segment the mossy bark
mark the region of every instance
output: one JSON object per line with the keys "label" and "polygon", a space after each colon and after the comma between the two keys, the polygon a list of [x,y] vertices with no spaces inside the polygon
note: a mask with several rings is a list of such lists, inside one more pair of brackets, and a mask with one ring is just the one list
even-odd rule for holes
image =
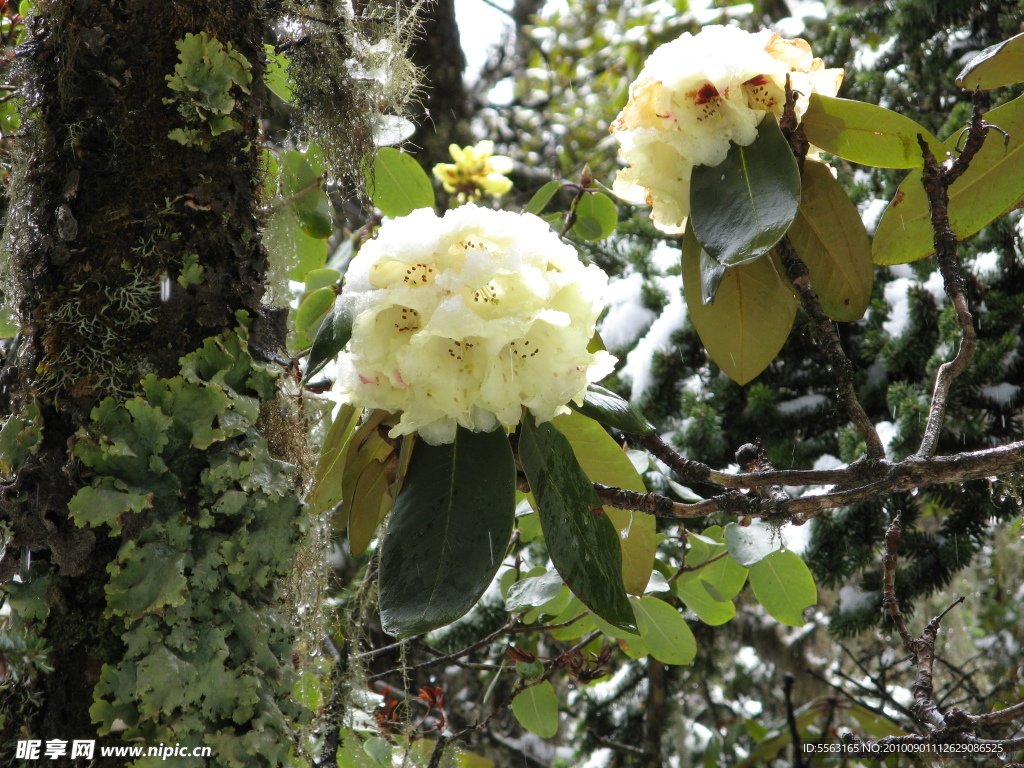
{"label": "mossy bark", "polygon": [[[0,491],[0,515],[14,533],[0,567],[0,579],[9,583],[28,553],[45,575],[47,616],[28,625],[46,639],[53,672],[40,678],[41,706],[17,711],[4,701],[3,750],[17,738],[96,739],[98,729],[110,729],[93,708],[99,680],[131,657],[129,634],[148,622],[145,642],[198,665],[167,637],[172,627],[199,619],[180,616],[209,541],[160,531],[215,529],[225,550],[243,548],[275,508],[289,520],[266,573],[239,579],[246,567],[218,555],[223,574],[215,589],[233,593],[258,616],[274,614],[275,583],[300,538],[295,472],[271,454],[287,441],[269,434],[251,410],[276,413],[275,429],[295,429],[297,416],[272,380],[281,372],[272,365],[283,337],[280,316],[261,307],[266,260],[259,236],[260,152],[258,116],[265,102],[262,4],[244,0],[52,0],[40,4],[18,58],[26,96],[5,239],[7,287],[16,295],[24,330],[6,360],[2,380],[9,397],[5,412],[16,415],[36,406],[43,438]],[[167,82],[179,60],[178,40],[202,32],[245,57],[252,75],[251,86],[232,89],[235,129],[211,137],[207,147],[184,145],[168,137],[185,122]],[[182,550],[184,589],[163,604],[134,602],[121,612],[112,608],[112,584],[132,567],[128,543],[138,551]],[[273,468],[275,487],[255,485],[249,494],[263,505],[241,524],[215,514],[223,494],[238,491],[249,481],[239,473],[217,488],[208,479],[214,465],[258,460]],[[111,435],[122,422],[143,431],[143,424],[166,424],[166,439],[145,458],[175,481],[166,487],[101,453],[120,439]],[[129,718],[124,684],[113,694],[108,683],[108,704],[157,739],[180,734],[161,729],[188,706],[140,706]],[[182,738],[188,740],[224,726],[239,740],[257,721],[209,708]],[[123,493],[128,486],[144,501],[105,521],[102,504],[91,508],[80,491],[89,487]],[[290,664],[286,628],[272,616],[272,648],[284,676]],[[224,628],[218,634],[237,673],[247,649]],[[195,417],[189,397],[220,404]],[[207,421],[208,439],[190,431],[189,418]],[[144,423],[139,408],[170,420]],[[287,679],[279,677],[270,695],[281,698]],[[183,373],[182,358],[195,354],[192,373]],[[215,754],[210,765],[236,763]],[[214,353],[232,358],[215,365]]]}

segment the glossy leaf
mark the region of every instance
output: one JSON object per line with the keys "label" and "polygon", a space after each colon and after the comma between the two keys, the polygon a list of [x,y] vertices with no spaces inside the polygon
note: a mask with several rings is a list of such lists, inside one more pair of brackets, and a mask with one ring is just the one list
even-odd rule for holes
{"label": "glossy leaf", "polygon": [[513,526],[515,503],[515,465],[507,436],[502,429],[487,433],[473,432],[459,426],[452,444],[433,446],[417,442],[381,548],[380,571],[380,610],[383,629],[394,636],[407,636],[436,629],[460,617],[474,605],[490,583],[504,557]]}
{"label": "glossy leaf", "polygon": [[[1006,145],[998,132],[990,131],[986,140],[966,171],[949,189],[949,215],[951,228],[958,239],[964,240],[1017,206],[1024,197],[1024,173],[1020,171],[1024,158],[1024,97],[1020,97],[985,114],[986,121],[1008,131],[1009,141]],[[879,221],[873,240],[873,259],[875,264],[890,265],[912,262],[935,253],[927,198],[922,186],[920,170],[914,170],[904,179]],[[958,133],[945,140],[946,147],[952,150],[958,139]]]}
{"label": "glossy leaf", "polygon": [[570,406],[581,413],[605,426],[616,429],[627,434],[649,435],[654,433],[656,429],[633,404],[613,392],[595,384],[590,384],[587,389],[583,404],[578,406],[570,401]]}
{"label": "glossy leaf", "polygon": [[725,160],[717,166],[696,165],[692,171],[690,194],[690,219],[696,238],[711,257],[724,266],[733,266],[758,259],[770,251],[790,227],[800,202],[800,175],[796,161],[774,115],[770,113],[761,121],[756,139],[748,146],[732,145]]}
{"label": "glossy leaf", "polygon": [[519,455],[537,504],[549,554],[564,582],[585,605],[608,622],[627,631],[635,630],[635,620],[624,589],[621,569],[622,558],[616,530],[604,513],[590,480],[581,468],[566,437],[549,422],[538,425],[528,412],[522,424],[519,443]]}
{"label": "glossy leaf", "polygon": [[307,367],[303,382],[308,381],[319,372],[342,351],[351,337],[352,329],[352,321],[348,314],[341,310],[341,302],[336,302],[320,327],[312,344],[307,360]]}
{"label": "glossy leaf", "polygon": [[532,197],[524,209],[524,213],[529,213],[539,215],[544,210],[551,200],[561,187],[561,183],[555,179],[544,184]]}
{"label": "glossy leaf", "polygon": [[750,582],[755,596],[768,613],[782,624],[798,627],[804,625],[803,611],[817,602],[817,593],[813,578],[807,566],[799,556],[790,551],[778,551],[769,555],[750,568]]}
{"label": "glossy leaf", "polygon": [[978,89],[985,90],[1024,82],[1024,33],[1022,33],[989,47],[970,60],[956,78],[956,85],[969,91]]}
{"label": "glossy leaf", "polygon": [[512,702],[513,713],[521,725],[531,732],[543,738],[551,738],[557,733],[559,723],[557,694],[549,681],[545,680],[535,685],[528,687],[518,694]]}
{"label": "glossy leaf", "polygon": [[306,500],[307,509],[314,515],[333,507],[342,500],[342,479],[348,447],[363,410],[347,404],[342,404],[325,440],[314,474],[314,486]]}
{"label": "glossy leaf", "polygon": [[804,169],[802,194],[800,208],[788,234],[792,244],[810,272],[811,283],[818,295],[822,308],[831,319],[838,321],[854,321],[862,317],[870,300],[873,276],[873,268],[870,242],[859,212],[847,193],[825,164],[807,161]]}
{"label": "glossy leaf", "polygon": [[435,200],[433,188],[429,178],[414,158],[410,155],[393,148],[386,147],[379,150],[373,166],[373,175],[368,181],[368,188],[372,202],[386,216],[393,218],[404,216],[419,208],[433,208]]}
{"label": "glossy leaf", "polygon": [[523,579],[513,584],[509,589],[505,604],[506,611],[515,612],[544,605],[556,597],[563,586],[561,578],[556,571],[550,571],[541,575]]}
{"label": "glossy leaf", "polygon": [[941,161],[944,155],[940,142],[925,128],[910,118],[879,106],[862,102],[812,94],[801,124],[810,143],[832,154],[863,165],[888,168],[916,168],[924,164],[917,136],[922,135]]}
{"label": "glossy leaf", "polygon": [[700,279],[702,300],[705,305],[712,304],[727,268],[708,255],[702,247],[700,253]]}
{"label": "glossy leaf", "polygon": [[788,337],[799,303],[784,276],[784,271],[774,255],[728,269],[724,275],[713,305],[705,305],[702,300],[699,270],[700,246],[688,228],[684,239],[682,265],[685,297],[690,320],[713,361],[731,378],[744,385],[764,370],[775,358]]}
{"label": "glossy leaf", "polygon": [[693,663],[697,650],[696,640],[685,619],[672,605],[656,597],[645,596],[630,600],[636,616],[641,638],[644,642],[651,656],[666,664],[683,665]]}
{"label": "glossy leaf", "polygon": [[306,293],[311,292],[324,287],[331,287],[341,282],[342,274],[339,270],[331,268],[319,268],[311,271],[305,275],[304,280]]}
{"label": "glossy leaf", "polygon": [[[303,336],[319,321],[329,312],[335,302],[336,294],[332,287],[323,287],[310,292],[301,302],[294,315],[294,324],[296,332]],[[307,346],[305,343],[300,346]]]}
{"label": "glossy leaf", "polygon": [[577,204],[576,212],[577,220],[574,226],[574,232],[583,239],[590,241],[596,241],[606,238],[614,232],[618,222],[618,212],[615,204],[610,197],[600,192],[584,194]]}
{"label": "glossy leaf", "polygon": [[[566,437],[581,467],[591,481],[605,485],[643,493],[647,490],[642,479],[625,452],[597,422],[579,413],[557,416],[552,423]],[[622,556],[622,579],[627,592],[638,595],[643,594],[649,581],[656,548],[656,521],[654,517],[640,512],[604,506],[605,513],[616,529]]]}
{"label": "glossy leaf", "polygon": [[729,523],[724,530],[724,540],[730,554],[739,565],[746,567],[750,567],[774,552],[781,550],[783,543],[782,537],[778,529],[754,519],[749,525],[744,526],[734,523]]}

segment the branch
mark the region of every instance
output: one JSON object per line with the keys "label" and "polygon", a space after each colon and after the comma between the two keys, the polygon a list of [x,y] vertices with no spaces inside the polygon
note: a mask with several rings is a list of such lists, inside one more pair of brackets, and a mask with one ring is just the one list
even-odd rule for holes
{"label": "branch", "polygon": [[867,458],[871,460],[885,459],[885,449],[872,423],[859,401],[853,381],[853,369],[850,361],[843,350],[837,330],[822,308],[817,294],[811,284],[809,272],[804,262],[800,259],[787,235],[776,246],[786,272],[800,299],[801,305],[811,322],[812,333],[837,378],[837,394],[855,428],[865,442]]}
{"label": "branch", "polygon": [[948,206],[949,200],[948,189],[956,179],[966,171],[971,161],[984,142],[990,127],[982,120],[981,96],[979,91],[975,95],[974,110],[965,145],[959,156],[947,167],[936,160],[923,136],[917,135],[924,162],[922,174],[922,183],[929,202],[936,262],[943,279],[944,289],[955,309],[961,332],[961,339],[954,359],[940,366],[936,378],[927,422],[918,455],[929,456],[935,452],[942,426],[950,385],[968,366],[978,344],[962,273],[959,266],[957,246],[959,241],[950,226]]}
{"label": "branch", "polygon": [[[593,484],[603,505],[639,511],[661,517],[680,519],[696,518],[722,512],[758,517],[783,516],[794,518],[794,522],[803,523],[820,512],[876,498],[885,493],[903,491],[936,484],[960,483],[970,480],[1004,474],[1024,466],[1024,441],[1018,441],[1000,447],[939,457],[912,456],[896,464],[881,462],[873,469],[866,465],[860,468],[851,467],[846,470],[838,489],[827,493],[782,500],[748,495],[732,490],[696,503],[676,502],[658,493],[642,493]],[[757,485],[766,485],[781,473],[756,473],[763,479]],[[842,487],[850,482],[859,483],[853,487]]]}

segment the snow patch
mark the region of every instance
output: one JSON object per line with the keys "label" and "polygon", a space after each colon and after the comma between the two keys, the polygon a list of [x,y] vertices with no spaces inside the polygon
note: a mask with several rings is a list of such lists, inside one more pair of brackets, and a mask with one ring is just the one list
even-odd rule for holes
{"label": "snow patch", "polygon": [[869,234],[874,234],[878,223],[884,211],[888,205],[888,201],[880,198],[874,198],[861,203],[858,207],[863,223]]}
{"label": "snow patch", "polygon": [[841,614],[848,615],[860,612],[875,605],[880,593],[876,591],[865,592],[854,586],[844,586],[839,593],[839,610]]}
{"label": "snow patch", "polygon": [[651,369],[654,355],[672,350],[671,337],[676,331],[683,329],[687,316],[686,306],[682,293],[682,276],[671,276],[657,279],[659,286],[669,298],[668,304],[626,358],[626,362],[621,372],[621,376],[624,381],[631,383],[631,399],[635,401],[641,399],[654,383]]}
{"label": "snow patch", "polygon": [[643,276],[637,272],[610,282],[606,295],[608,312],[598,326],[598,330],[607,348],[614,351],[631,345],[653,323],[657,316],[655,312],[644,306],[642,302]]}
{"label": "snow patch", "polygon": [[823,454],[814,461],[813,470],[818,471],[826,471],[843,468],[847,464],[840,459],[830,454]]}
{"label": "snow patch", "polygon": [[777,407],[780,413],[787,416],[799,414],[805,414],[824,409],[829,403],[829,399],[825,395],[817,393],[812,393],[789,400],[778,403]]}
{"label": "snow patch", "polygon": [[1002,406],[1009,406],[1016,397],[1020,389],[1020,386],[1011,384],[1006,381],[997,385],[982,388],[981,392],[984,397]]}

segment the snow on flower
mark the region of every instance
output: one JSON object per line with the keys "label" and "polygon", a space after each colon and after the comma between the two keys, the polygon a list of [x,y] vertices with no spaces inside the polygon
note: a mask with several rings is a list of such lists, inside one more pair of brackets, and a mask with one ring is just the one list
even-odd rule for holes
{"label": "snow on flower", "polygon": [[606,352],[587,352],[607,287],[607,276],[597,266],[583,266],[573,248],[562,242],[544,221],[532,215],[490,210],[467,205],[449,211],[440,219],[428,208],[382,224],[377,237],[364,246],[350,264],[341,298],[341,310],[354,320],[349,350],[340,359],[339,387],[351,403],[402,414],[391,436],[417,432],[431,445],[452,442],[458,425],[477,431],[489,431],[501,424],[518,424],[524,405],[542,422],[567,411],[566,403],[583,395],[587,385],[610,373],[616,359]]}
{"label": "snow on flower", "polygon": [[811,92],[835,96],[843,77],[842,69],[825,69],[821,59],[814,58],[808,44],[802,39],[785,39],[767,29],[752,34],[733,26],[705,26],[696,36],[689,33],[656,49],[631,87],[629,101],[610,128],[620,144],[620,155],[630,166],[619,171],[613,189],[625,201],[653,205],[652,218],[658,228],[671,233],[682,233],[689,210],[690,177],[694,165],[717,165],[725,159],[732,141],[744,147],[755,140],[759,123],[769,110],[780,117],[784,108],[786,75],[790,75],[792,88],[799,94],[795,108],[798,119],[805,113]]}
{"label": "snow on flower", "polygon": [[479,199],[483,192],[499,198],[512,188],[512,182],[506,176],[512,171],[513,163],[509,157],[493,154],[494,146],[492,141],[481,141],[477,145],[460,148],[457,144],[450,145],[449,151],[455,161],[453,164],[437,163],[433,169],[433,173],[441,182],[446,192],[458,195],[460,202]]}

